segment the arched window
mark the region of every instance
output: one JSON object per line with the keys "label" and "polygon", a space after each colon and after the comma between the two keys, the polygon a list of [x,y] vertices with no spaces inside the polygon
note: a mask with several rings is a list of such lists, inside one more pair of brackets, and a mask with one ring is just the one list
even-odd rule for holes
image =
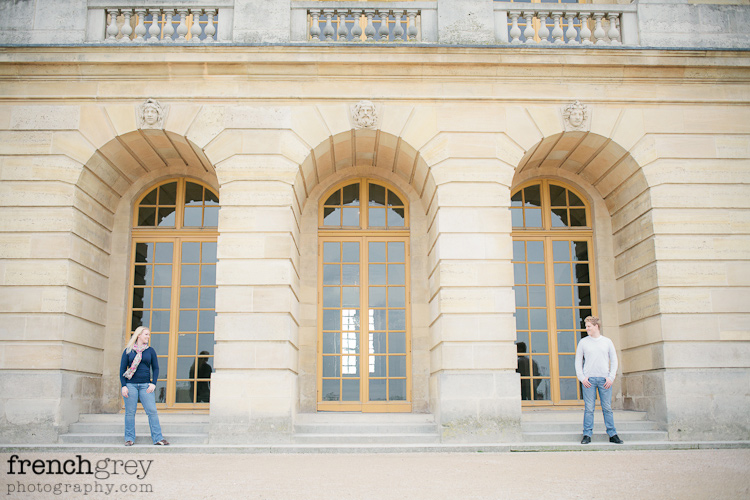
{"label": "arched window", "polygon": [[513,255],[518,361],[518,371],[521,376],[521,393],[524,404],[561,404],[577,402],[582,398],[574,367],[575,351],[579,340],[586,335],[584,319],[595,311],[594,294],[593,236],[590,211],[583,198],[569,187],[552,180],[538,180],[522,186],[512,193],[511,206],[513,229]]}
{"label": "arched window", "polygon": [[356,179],[339,185],[322,197],[319,213],[318,394],[318,409],[330,411],[411,411],[411,346],[410,341],[408,208],[402,195],[384,184],[366,179]]}
{"label": "arched window", "polygon": [[213,370],[217,243],[219,201],[212,189],[196,181],[176,178],[160,184],[149,191],[136,203],[132,231],[131,316],[130,333],[143,324],[151,329],[151,345],[158,354],[160,370],[156,391],[157,403],[166,407],[185,408],[207,408],[210,397],[210,377]]}

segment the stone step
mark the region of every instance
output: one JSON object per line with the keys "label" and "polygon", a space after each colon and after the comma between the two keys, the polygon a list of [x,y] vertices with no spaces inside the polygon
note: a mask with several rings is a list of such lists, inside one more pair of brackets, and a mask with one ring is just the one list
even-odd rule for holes
{"label": "stone step", "polygon": [[[574,409],[566,409],[562,410],[554,409],[536,409],[532,410],[524,409],[521,414],[521,422],[582,422],[583,416],[583,407]],[[648,420],[648,416],[647,412],[627,410],[613,410],[615,422],[638,421]],[[601,418],[601,410],[598,406],[595,411],[595,417]]]}
{"label": "stone step", "polygon": [[[90,433],[68,433],[60,436],[60,443],[65,444],[108,445],[123,444],[124,440],[123,430],[118,433],[106,433],[102,434]],[[171,434],[163,432],[164,437],[172,444],[193,445],[208,444],[208,434]],[[136,432],[135,444],[152,444],[148,428],[142,433]]]}
{"label": "stone step", "polygon": [[[574,432],[522,432],[523,443],[580,443],[582,436],[581,430]],[[668,440],[668,433],[664,431],[622,431],[618,429],[618,435],[624,442],[656,442]],[[592,442],[609,442],[609,437],[603,429],[600,431],[595,430],[592,436]]]}
{"label": "stone step", "polygon": [[[124,422],[121,417],[117,422],[77,422],[70,425],[68,432],[75,434],[93,434],[122,433],[124,430]],[[176,433],[183,434],[208,434],[210,427],[208,423],[198,422],[172,422],[160,419],[160,424],[163,432],[172,434]],[[136,433],[149,433],[149,426],[147,420],[142,420],[136,419]]]}
{"label": "stone step", "polygon": [[[209,424],[209,415],[206,413],[171,413],[161,411],[159,415],[160,422],[196,422]],[[124,422],[124,413],[104,413],[102,414],[80,414],[78,421],[80,423],[95,423]],[[136,413],[136,423],[140,419],[147,421],[147,415],[141,411]]]}
{"label": "stone step", "polygon": [[308,434],[437,434],[437,425],[434,423],[366,423],[343,423],[339,424],[327,423],[309,423],[305,424],[294,424],[295,433]]}
{"label": "stone step", "polygon": [[[582,419],[576,422],[522,422],[521,426],[522,432],[581,432],[583,423]],[[646,420],[640,421],[619,421],[615,420],[615,425],[618,431],[657,431],[664,430],[655,422]],[[606,428],[603,422],[595,422],[594,427],[594,432],[604,432]]]}
{"label": "stone step", "polygon": [[298,433],[293,436],[293,442],[297,444],[316,444],[325,446],[345,444],[350,445],[380,444],[399,445],[430,444],[436,444],[440,442],[439,434],[417,433],[404,434],[400,433],[388,433],[384,434],[376,433],[372,434],[364,433],[347,434],[343,433],[326,433],[320,434],[308,433],[302,434]]}
{"label": "stone step", "polygon": [[337,424],[346,423],[369,424],[384,423],[388,424],[393,423],[406,423],[410,424],[419,423],[435,423],[434,415],[422,413],[372,413],[350,412],[320,412],[316,413],[300,413],[295,416],[295,424]]}

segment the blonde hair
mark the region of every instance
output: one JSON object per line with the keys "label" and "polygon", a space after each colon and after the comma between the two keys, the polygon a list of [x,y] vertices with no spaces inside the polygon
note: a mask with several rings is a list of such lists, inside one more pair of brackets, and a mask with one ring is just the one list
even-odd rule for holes
{"label": "blonde hair", "polygon": [[601,330],[601,322],[599,318],[595,316],[589,316],[584,319],[584,323],[588,322],[599,327]]}
{"label": "blonde hair", "polygon": [[145,330],[148,330],[148,328],[144,326],[139,326],[134,332],[126,346],[126,352],[129,353],[131,352],[133,347],[141,333]]}

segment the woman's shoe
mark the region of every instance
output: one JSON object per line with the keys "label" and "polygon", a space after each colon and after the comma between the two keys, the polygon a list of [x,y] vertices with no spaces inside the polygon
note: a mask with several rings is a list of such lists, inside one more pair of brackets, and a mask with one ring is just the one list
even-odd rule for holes
{"label": "woman's shoe", "polygon": [[169,442],[165,439],[163,439],[155,443],[155,445],[160,446],[168,446],[169,444]]}
{"label": "woman's shoe", "polygon": [[134,442],[130,440],[129,440],[125,442],[125,446],[127,447],[129,446],[133,446]]}

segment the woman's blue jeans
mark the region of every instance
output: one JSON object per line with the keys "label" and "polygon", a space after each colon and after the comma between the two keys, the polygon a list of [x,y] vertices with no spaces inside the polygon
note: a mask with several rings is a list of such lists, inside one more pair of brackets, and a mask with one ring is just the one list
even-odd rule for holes
{"label": "woman's blue jeans", "polygon": [[155,392],[147,393],[148,383],[127,383],[128,392],[129,398],[124,398],[125,408],[125,441],[131,441],[135,442],[136,435],[135,430],[135,417],[139,399],[148,417],[151,437],[154,444],[163,439],[155,402]]}
{"label": "woman's blue jeans", "polygon": [[593,432],[596,394],[597,388],[598,390],[607,434],[611,437],[617,434],[614,423],[613,414],[611,407],[611,400],[612,388],[605,389],[606,378],[602,377],[589,377],[588,380],[592,386],[588,388],[582,385],[583,397],[585,405],[583,428],[583,435],[591,437]]}

